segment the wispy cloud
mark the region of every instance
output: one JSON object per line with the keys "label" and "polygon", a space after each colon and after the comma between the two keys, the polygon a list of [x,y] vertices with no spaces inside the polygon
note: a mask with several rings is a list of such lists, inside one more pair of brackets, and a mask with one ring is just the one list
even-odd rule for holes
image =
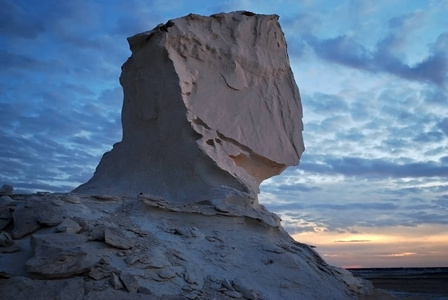
{"label": "wispy cloud", "polygon": [[367,243],[372,241],[370,240],[338,240],[334,242],[338,243]]}
{"label": "wispy cloud", "polygon": [[375,256],[382,257],[397,257],[412,256],[417,254],[418,253],[410,252],[405,252],[403,253],[398,253],[382,254],[378,254]]}

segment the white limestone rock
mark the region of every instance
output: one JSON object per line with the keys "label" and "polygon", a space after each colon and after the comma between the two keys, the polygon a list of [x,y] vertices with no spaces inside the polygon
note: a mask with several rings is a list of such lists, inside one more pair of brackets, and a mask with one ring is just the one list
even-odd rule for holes
{"label": "white limestone rock", "polygon": [[[327,265],[317,253],[307,245],[296,242],[277,224],[270,222],[268,218],[256,217],[255,208],[249,207],[224,214],[207,201],[188,205],[170,202],[165,206],[150,205],[137,197],[126,197],[106,202],[93,196],[77,195],[82,205],[64,202],[63,211],[73,220],[86,220],[100,229],[102,237],[92,241],[90,230],[59,233],[56,227],[40,226],[33,234],[15,238],[12,246],[0,247],[0,299],[30,299],[30,291],[35,292],[42,288],[42,297],[37,299],[63,299],[55,290],[65,284],[75,284],[83,292],[69,288],[64,294],[65,299],[233,299],[237,297],[244,299],[367,299],[392,299],[387,295],[381,295],[367,282],[356,279],[349,272]],[[25,195],[24,203],[34,203],[33,208],[46,210],[46,204],[65,197],[65,195]],[[10,234],[14,229],[7,226],[5,233]],[[192,235],[184,234],[194,229],[198,234]],[[126,250],[119,249],[129,247],[131,241],[133,247]]]}
{"label": "white limestone rock", "polygon": [[200,201],[217,194],[223,185],[246,193],[255,199],[262,181],[283,171],[287,166],[297,165],[304,149],[302,137],[302,111],[300,97],[289,63],[286,42],[276,15],[260,15],[247,12],[226,13],[205,17],[191,14],[185,17],[172,20],[151,30],[128,38],[132,55],[123,66],[120,80],[124,90],[124,100],[122,112],[123,139],[104,155],[92,179],[73,191],[77,193],[92,194],[125,195],[148,194],[179,203]]}

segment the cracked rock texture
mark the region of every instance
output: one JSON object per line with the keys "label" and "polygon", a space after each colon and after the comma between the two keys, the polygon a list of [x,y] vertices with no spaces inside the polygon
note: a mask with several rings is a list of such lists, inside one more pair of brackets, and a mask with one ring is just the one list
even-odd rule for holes
{"label": "cracked rock texture", "polygon": [[[203,300],[244,299],[258,300],[287,299],[303,300],[322,299],[392,299],[374,289],[370,283],[354,277],[347,271],[327,265],[311,247],[293,240],[281,227],[277,216],[267,211],[261,205],[257,208],[226,203],[225,198],[220,205],[207,201],[185,205],[142,196],[130,197],[99,197],[71,194],[42,194],[38,195],[11,195],[12,203],[0,203],[0,207],[21,214],[12,213],[1,233],[2,237],[11,234],[16,226],[23,227],[24,218],[35,220],[40,218],[44,210],[48,218],[55,214],[63,221],[58,225],[54,222],[29,226],[30,230],[23,230],[7,243],[0,244],[0,299],[35,300],[60,299],[82,300],[97,299],[199,299]],[[76,230],[60,231],[61,224],[66,228],[76,228]]]}
{"label": "cracked rock texture", "polygon": [[222,194],[225,187],[248,193],[255,200],[261,181],[280,173],[288,166],[297,165],[304,148],[302,137],[302,110],[299,92],[290,68],[286,42],[276,15],[260,15],[247,12],[219,13],[208,17],[191,14],[185,17],[172,20],[149,31],[128,38],[132,55],[123,66],[120,81],[125,93],[122,112],[123,139],[104,155],[93,177],[86,183],[75,189],[76,193],[92,194],[125,195],[148,194],[179,203],[190,203],[211,195]]}

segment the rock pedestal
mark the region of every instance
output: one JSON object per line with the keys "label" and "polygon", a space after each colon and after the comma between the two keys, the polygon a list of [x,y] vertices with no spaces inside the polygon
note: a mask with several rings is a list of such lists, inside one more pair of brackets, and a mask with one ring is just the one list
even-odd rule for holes
{"label": "rock pedestal", "polygon": [[186,203],[198,201],[222,194],[231,189],[242,192],[255,200],[261,182],[265,179],[280,173],[288,166],[297,164],[304,149],[302,137],[302,111],[299,92],[289,65],[286,42],[276,15],[257,15],[247,12],[235,12],[207,17],[191,14],[129,38],[132,55],[124,65],[120,81],[124,90],[124,98],[122,114],[123,140],[115,145],[112,150],[104,155],[92,179],[75,189],[75,193],[125,195],[148,194],[174,202]]}
{"label": "rock pedestal", "polygon": [[283,171],[287,166],[297,164],[303,150],[300,97],[289,66],[285,40],[276,15],[255,15],[246,11],[207,17],[192,15],[171,21],[152,30],[129,38],[132,55],[124,65],[121,80],[125,95],[122,112],[123,140],[103,157],[92,179],[68,194],[13,195],[10,188],[0,199],[0,299],[77,299],[81,300],[106,299],[238,299],[257,300],[280,299],[352,299],[391,299],[385,293],[375,290],[370,283],[354,278],[349,272],[330,266],[308,245],[294,241],[281,227],[279,217],[257,204],[258,185],[264,180]]}

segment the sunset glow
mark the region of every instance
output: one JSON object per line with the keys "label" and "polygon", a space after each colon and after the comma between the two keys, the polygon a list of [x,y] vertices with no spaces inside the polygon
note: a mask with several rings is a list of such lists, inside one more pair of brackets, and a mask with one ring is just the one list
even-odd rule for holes
{"label": "sunset glow", "polygon": [[384,228],[358,228],[359,232],[366,232],[355,234],[337,234],[329,232],[318,232],[314,233],[310,232],[295,234],[292,236],[297,241],[315,246],[317,251],[325,258],[328,263],[343,267],[433,267],[448,266],[448,258],[445,253],[448,253],[448,225],[443,227],[426,225],[413,228],[398,227]]}

